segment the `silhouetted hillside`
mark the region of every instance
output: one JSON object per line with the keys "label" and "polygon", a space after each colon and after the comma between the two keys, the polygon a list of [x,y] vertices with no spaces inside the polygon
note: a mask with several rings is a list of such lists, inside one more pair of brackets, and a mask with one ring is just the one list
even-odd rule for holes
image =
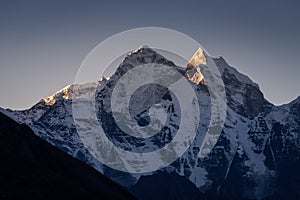
{"label": "silhouetted hillside", "polygon": [[82,162],[75,159],[51,145],[47,143],[34,134],[30,128],[25,125],[21,125],[0,113],[0,157],[1,161],[0,168],[0,199],[37,199],[41,200],[50,199],[111,199],[133,199],[133,197],[120,186],[114,183],[104,176],[92,168]]}

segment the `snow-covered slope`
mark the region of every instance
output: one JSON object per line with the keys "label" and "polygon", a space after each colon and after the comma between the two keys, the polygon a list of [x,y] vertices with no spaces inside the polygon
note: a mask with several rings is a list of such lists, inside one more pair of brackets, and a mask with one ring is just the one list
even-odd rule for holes
{"label": "snow-covered slope", "polygon": [[[274,106],[265,99],[257,84],[249,78],[227,64],[223,58],[212,58],[221,73],[224,82],[227,99],[228,108],[224,127],[217,143],[209,154],[203,158],[198,157],[203,135],[207,130],[211,114],[211,102],[205,79],[201,73],[201,66],[206,64],[206,55],[200,49],[194,56],[184,72],[199,97],[200,117],[200,125],[194,142],[182,156],[168,167],[161,170],[162,173],[174,172],[189,179],[201,192],[233,198],[256,198],[260,199],[279,193],[281,185],[278,181],[281,176],[282,165],[291,165],[299,161],[300,129],[300,97],[289,104],[281,106]],[[114,122],[110,107],[110,98],[113,88],[117,82],[128,70],[145,63],[158,63],[173,67],[182,73],[182,69],[147,46],[143,46],[127,55],[114,74],[108,79],[103,79],[99,82],[68,86],[52,96],[42,100],[31,108],[23,111],[0,110],[19,122],[28,124],[38,136],[73,156],[89,164],[113,180],[127,187],[132,187],[138,181],[141,176],[149,176],[153,173],[134,175],[117,171],[104,166],[91,155],[81,142],[74,124],[72,113],[72,99],[75,86],[80,93],[74,96],[84,99],[96,98],[97,116],[105,131],[116,145],[127,150],[144,151],[151,151],[161,147],[171,141],[178,128],[180,113],[175,112],[180,105],[174,94],[159,87],[151,85],[140,90],[139,96],[151,103],[159,102],[168,112],[168,121],[164,128],[157,136],[144,140],[137,139],[122,132]],[[133,117],[139,124],[148,123],[147,107],[137,107],[132,112]],[[95,96],[89,92],[97,88]],[[157,95],[152,96],[154,90]],[[200,66],[194,64],[200,62]],[[152,91],[149,95],[148,91]]]}

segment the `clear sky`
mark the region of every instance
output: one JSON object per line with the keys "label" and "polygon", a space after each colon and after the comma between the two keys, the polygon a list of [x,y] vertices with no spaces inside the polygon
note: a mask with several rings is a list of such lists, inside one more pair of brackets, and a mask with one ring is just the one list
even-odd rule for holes
{"label": "clear sky", "polygon": [[116,1],[112,0],[106,1],[45,1],[41,0],[29,1],[0,0],[0,83],[0,107],[18,109],[28,108],[41,99],[47,97],[63,87],[73,82],[77,71],[84,58],[98,43],[119,32],[134,28],[150,26],[164,27],[176,30],[186,34],[198,41],[212,56],[222,56],[233,66],[259,84],[267,99],[276,104],[287,103],[300,95],[299,81],[300,77],[300,28],[299,24],[300,14],[300,1],[281,0],[257,1],[220,1],[154,1]]}

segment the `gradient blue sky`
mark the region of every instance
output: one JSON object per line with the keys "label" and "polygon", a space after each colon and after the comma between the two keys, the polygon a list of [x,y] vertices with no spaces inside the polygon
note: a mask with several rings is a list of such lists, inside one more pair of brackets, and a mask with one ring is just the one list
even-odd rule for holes
{"label": "gradient blue sky", "polygon": [[84,58],[98,43],[119,32],[138,27],[153,26],[169,28],[185,33],[199,42],[213,56],[222,56],[233,66],[259,84],[267,99],[276,104],[286,103],[300,95],[299,81],[300,77],[300,28],[299,24],[300,14],[300,1],[198,1],[113,1],[42,1],[26,1],[0,0],[0,65],[1,69],[0,78],[1,82],[0,89],[1,93],[0,106],[6,108],[19,109],[28,108],[41,99],[50,95],[65,86],[73,82],[77,71]]}

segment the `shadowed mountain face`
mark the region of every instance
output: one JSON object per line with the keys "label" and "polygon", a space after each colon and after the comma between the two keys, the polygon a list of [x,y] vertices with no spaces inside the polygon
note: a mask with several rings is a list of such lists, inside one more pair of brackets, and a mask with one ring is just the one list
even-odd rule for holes
{"label": "shadowed mountain face", "polygon": [[[68,86],[47,99],[42,100],[30,109],[22,111],[1,110],[17,121],[28,125],[33,129],[35,134],[63,151],[95,168],[109,178],[130,189],[137,195],[141,195],[141,191],[131,188],[153,188],[161,186],[165,188],[164,192],[171,192],[182,185],[187,185],[191,183],[202,193],[214,197],[232,199],[262,199],[266,198],[279,199],[286,197],[292,199],[300,199],[300,182],[299,178],[300,174],[298,169],[300,157],[300,97],[287,105],[275,106],[266,100],[256,83],[227,64],[223,58],[212,58],[221,74],[225,87],[227,102],[226,120],[218,141],[208,155],[203,158],[198,157],[202,136],[206,133],[212,111],[211,106],[211,97],[200,72],[205,64],[204,54],[199,52],[187,68],[180,68],[150,48],[142,47],[126,56],[114,75],[107,79],[92,83]],[[147,106],[139,106],[141,102],[160,102],[166,108],[170,124],[166,123],[160,134],[148,140],[137,140],[122,131],[114,121],[110,105],[112,92],[117,82],[128,70],[145,63],[154,63],[167,65],[183,72],[187,70],[187,78],[199,97],[200,119],[200,124],[195,140],[184,154],[169,166],[157,172],[137,175],[121,172],[107,167],[94,158],[82,143],[74,124],[72,108],[72,99],[74,88],[79,87],[79,94],[76,98],[87,100],[92,97],[96,100],[97,117],[106,133],[115,145],[127,150],[152,151],[160,148],[171,141],[179,126],[178,121],[180,113],[175,113],[179,105],[175,95],[153,85],[142,87],[137,91],[136,96],[141,98],[131,102],[133,107],[131,114],[138,124],[149,124]],[[172,187],[166,187],[174,177],[167,177],[171,173],[191,181],[187,183],[181,183],[180,178],[175,180]],[[82,129],[86,134],[90,134],[91,121],[83,119]],[[97,88],[95,95],[89,93],[90,88]],[[153,95],[153,91],[159,94]],[[158,180],[160,184],[155,184]]]}
{"label": "shadowed mountain face", "polygon": [[73,158],[60,150],[44,141],[34,134],[28,126],[19,124],[4,115],[0,112],[0,157],[1,161],[0,168],[0,199],[91,199],[134,199],[130,194],[125,191],[122,187],[114,183],[91,167],[78,160]]}
{"label": "shadowed mountain face", "polygon": [[183,177],[176,174],[157,174],[141,178],[135,186],[130,189],[131,192],[135,194],[139,199],[148,200],[156,199],[157,200],[173,199],[190,200],[196,200],[207,199],[207,197],[198,190],[193,183],[189,181]]}

